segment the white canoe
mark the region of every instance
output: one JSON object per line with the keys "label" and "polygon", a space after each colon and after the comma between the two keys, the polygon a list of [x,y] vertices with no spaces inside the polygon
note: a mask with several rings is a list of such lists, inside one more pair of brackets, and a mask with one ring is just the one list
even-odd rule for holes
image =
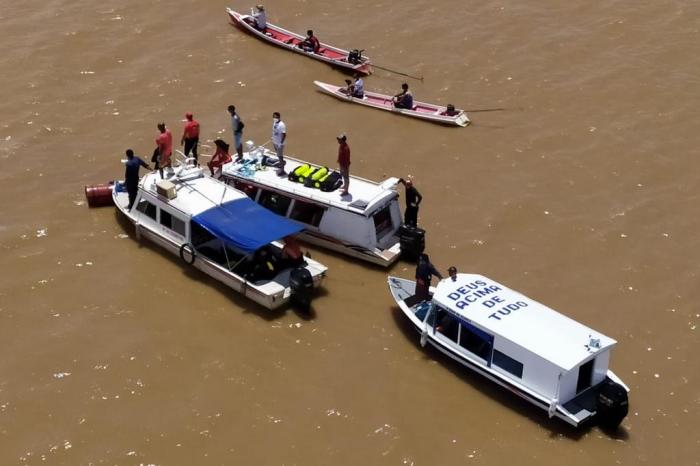
{"label": "white canoe", "polygon": [[456,114],[452,115],[446,115],[447,107],[423,102],[414,101],[413,109],[394,108],[392,96],[371,92],[365,91],[363,98],[352,97],[343,92],[346,88],[318,81],[313,82],[321,91],[344,101],[384,110],[403,115],[421,119],[441,124],[465,127],[470,123],[467,113],[463,110],[455,109]]}

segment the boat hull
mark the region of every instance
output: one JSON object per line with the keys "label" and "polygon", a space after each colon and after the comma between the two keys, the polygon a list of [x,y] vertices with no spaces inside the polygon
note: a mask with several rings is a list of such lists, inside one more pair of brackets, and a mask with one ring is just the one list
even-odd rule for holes
{"label": "boat hull", "polygon": [[365,91],[363,98],[352,97],[340,91],[345,88],[318,81],[313,82],[321,91],[338,99],[344,101],[419,119],[445,125],[465,127],[469,125],[470,121],[467,114],[464,110],[458,110],[458,114],[451,116],[441,114],[447,110],[445,107],[423,102],[414,102],[414,109],[403,109],[394,107],[392,97],[388,95]]}
{"label": "boat hull", "polygon": [[335,47],[322,43],[318,53],[307,52],[296,46],[306,37],[268,23],[265,32],[260,31],[252,25],[252,16],[242,14],[228,8],[227,12],[229,16],[231,24],[236,26],[260,39],[277,46],[296,53],[321,61],[349,72],[355,72],[365,75],[369,75],[372,71],[369,57],[363,57],[361,63],[354,64],[347,61],[349,51]]}
{"label": "boat hull", "polygon": [[[207,275],[241,294],[247,298],[268,309],[273,310],[288,304],[291,298],[291,291],[287,288],[281,298],[263,293],[256,285],[232,273],[223,267],[201,256],[197,256],[191,265]],[[122,215],[134,225],[136,238],[145,238],[180,258],[181,244],[167,238],[145,225],[140,224],[134,215],[127,209],[128,203],[128,195],[124,192],[117,192],[116,183],[112,193],[114,204]],[[321,284],[325,274],[313,277],[313,288],[318,288]]]}
{"label": "boat hull", "polygon": [[[593,420],[596,412],[589,412],[579,415],[575,415],[567,411],[562,404],[557,403],[552,412],[552,400],[543,397],[521,385],[512,382],[476,359],[471,359],[454,351],[435,337],[435,333],[418,319],[413,310],[406,302],[414,293],[416,282],[389,276],[388,281],[390,291],[396,303],[415,329],[421,336],[422,341],[430,345],[455,361],[481,375],[534,405],[539,407],[571,425],[578,427]],[[612,371],[608,371],[608,377],[612,380],[619,380]],[[435,288],[430,288],[432,293]]]}

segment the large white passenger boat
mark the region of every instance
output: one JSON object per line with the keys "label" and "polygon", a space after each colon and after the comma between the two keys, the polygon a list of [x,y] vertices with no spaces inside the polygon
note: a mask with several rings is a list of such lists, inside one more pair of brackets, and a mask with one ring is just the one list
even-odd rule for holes
{"label": "large white passenger boat", "polygon": [[297,233],[302,229],[299,225],[272,213],[251,201],[245,194],[215,179],[204,176],[200,168],[181,166],[163,180],[157,171],[147,174],[140,181],[134,208],[128,211],[128,195],[119,183],[115,184],[112,194],[115,206],[135,225],[137,237],[144,236],[176,255],[186,262],[266,308],[277,308],[292,300],[305,307],[309,305],[313,288],[318,287],[325,276],[327,267],[309,258],[293,261],[281,258],[281,251],[283,246],[278,240]]}
{"label": "large white passenger boat", "polygon": [[[400,258],[402,247],[399,231],[402,222],[396,187],[398,178],[390,178],[380,183],[350,175],[350,196],[344,197],[340,195],[341,190],[336,188],[326,191],[309,183],[295,181],[277,175],[275,167],[267,166],[268,161],[276,162],[276,155],[270,150],[249,141],[244,163],[232,162],[223,166],[222,180],[245,192],[256,202],[278,214],[298,222],[305,228],[299,236],[302,240],[364,260],[387,267]],[[404,253],[409,247],[417,250],[407,252],[414,257],[423,250],[423,230],[417,232],[420,238],[405,238],[413,232],[402,229]],[[285,170],[290,174],[305,166],[314,171],[327,168],[285,156]]]}
{"label": "large white passenger boat", "polygon": [[415,281],[393,277],[388,278],[390,290],[400,308],[421,335],[421,345],[428,343],[458,362],[504,387],[535,405],[548,411],[550,417],[556,416],[576,427],[595,418],[600,424],[609,427],[617,427],[628,412],[628,387],[608,368],[611,349],[616,345],[616,341],[484,276],[471,274],[457,274],[455,279],[449,278],[441,280],[436,287],[431,288],[432,299],[423,302],[415,296]]}

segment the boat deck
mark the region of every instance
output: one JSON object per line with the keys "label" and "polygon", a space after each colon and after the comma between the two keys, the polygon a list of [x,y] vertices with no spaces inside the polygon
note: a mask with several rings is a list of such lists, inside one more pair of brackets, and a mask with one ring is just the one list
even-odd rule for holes
{"label": "boat deck", "polygon": [[[366,215],[372,213],[374,209],[385,202],[398,196],[395,187],[399,180],[393,177],[379,183],[352,175],[350,177],[350,195],[341,197],[341,190],[337,189],[328,193],[312,187],[307,187],[303,184],[289,180],[287,175],[281,176],[277,175],[275,167],[264,166],[260,169],[254,169],[251,163],[247,164],[232,162],[223,166],[223,178],[234,178],[244,181],[248,179],[258,184],[262,185],[303,198],[309,199],[319,203]],[[285,156],[285,169],[288,174],[306,162],[315,167],[322,166],[293,158]],[[266,148],[263,153],[269,158],[276,160],[276,154]],[[257,149],[251,153],[245,153],[244,157],[250,161],[258,154]]]}

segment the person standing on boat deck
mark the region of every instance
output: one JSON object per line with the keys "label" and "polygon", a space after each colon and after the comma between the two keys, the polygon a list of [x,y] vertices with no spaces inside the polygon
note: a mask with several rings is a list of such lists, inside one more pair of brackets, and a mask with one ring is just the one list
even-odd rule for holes
{"label": "person standing on boat deck", "polygon": [[279,112],[273,112],[272,138],[272,142],[278,158],[278,168],[277,172],[278,176],[284,176],[285,172],[284,168],[285,164],[284,157],[284,148],[287,136],[285,123],[281,120],[281,116]]}
{"label": "person standing on boat deck", "polygon": [[349,183],[350,159],[350,149],[347,143],[347,135],[343,134],[336,137],[339,145],[337,162],[339,166],[339,171],[343,180],[343,189],[340,195],[344,196],[348,195]]}
{"label": "person standing on boat deck", "polygon": [[163,168],[170,167],[172,166],[171,162],[172,150],[172,134],[170,130],[166,128],[166,124],[162,122],[157,125],[159,132],[155,142],[157,146],[156,150],[158,154],[154,153],[154,157],[156,157],[156,169],[159,170],[161,178],[163,178]]}
{"label": "person standing on boat deck", "polygon": [[457,278],[457,269],[455,266],[451,266],[448,268],[448,272],[449,276],[453,282],[455,282]]}
{"label": "person standing on boat deck", "polygon": [[413,109],[413,97],[410,91],[407,83],[403,83],[401,87],[403,91],[393,97],[394,108],[398,108],[409,109]]}
{"label": "person standing on boat deck", "polygon": [[266,13],[263,4],[258,4],[255,9],[256,10],[253,14],[253,18],[255,22],[254,27],[261,32],[265,32],[267,22],[266,19]]}
{"label": "person standing on boat deck", "polygon": [[236,113],[236,109],[234,105],[229,105],[227,109],[231,116],[231,120],[232,128],[234,139],[234,147],[237,152],[237,156],[236,161],[239,162],[243,160],[242,141],[242,134],[244,126],[245,126],[239,115]]}
{"label": "person standing on boat deck", "polygon": [[404,184],[405,188],[406,206],[404,217],[404,224],[408,226],[417,227],[418,210],[419,206],[422,201],[422,196],[419,192],[413,185],[411,178],[406,179],[400,178],[399,182]]}
{"label": "person standing on boat deck", "polygon": [[128,194],[129,203],[128,204],[127,210],[131,210],[135,200],[138,191],[139,175],[139,170],[141,166],[145,167],[146,169],[150,169],[150,166],[143,160],[139,157],[134,155],[133,149],[127,149],[126,152],[127,160],[125,163],[126,168],[125,171],[125,183]]}
{"label": "person standing on boat deck", "polygon": [[433,275],[437,276],[440,280],[443,278],[439,271],[431,263],[428,254],[422,253],[419,257],[417,264],[415,278],[416,276],[416,284],[415,293],[416,297],[423,301],[430,298],[429,290]]}
{"label": "person standing on boat deck", "polygon": [[195,165],[198,165],[198,158],[197,147],[199,140],[200,125],[197,121],[193,119],[193,114],[190,112],[185,113],[186,121],[181,141],[181,145],[184,145],[184,154],[186,158],[189,157],[190,151],[195,159]]}
{"label": "person standing on boat deck", "polygon": [[222,169],[221,168],[223,165],[232,161],[232,159],[229,153],[229,145],[221,139],[216,139],[214,142],[216,146],[216,151],[211,160],[207,165],[209,167],[210,171],[212,177],[218,177],[220,174]]}
{"label": "person standing on boat deck", "polygon": [[298,47],[303,49],[304,51],[309,52],[318,53],[320,47],[320,43],[318,39],[314,35],[313,30],[307,30],[307,37],[303,41],[299,43]]}

